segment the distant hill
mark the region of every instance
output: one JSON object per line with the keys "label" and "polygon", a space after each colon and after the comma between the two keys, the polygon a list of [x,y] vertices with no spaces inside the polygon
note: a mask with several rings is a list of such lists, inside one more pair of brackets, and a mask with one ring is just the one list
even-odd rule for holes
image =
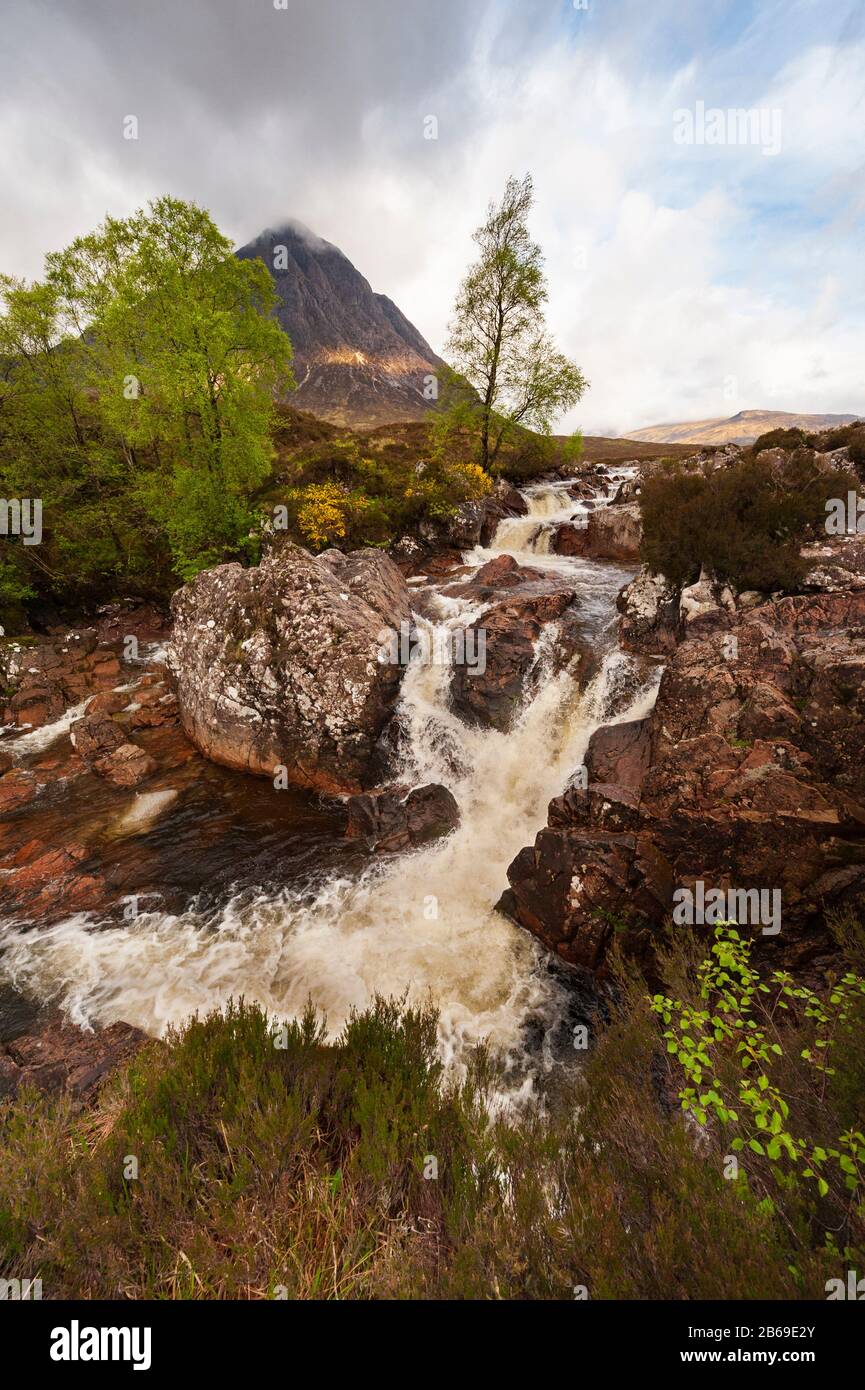
{"label": "distant hill", "polygon": [[365,278],[337,247],[323,240],[297,222],[267,230],[236,253],[242,259],[260,257],[271,272],[282,303],[276,315],[292,341],[295,353],[294,372],[299,389],[291,395],[292,405],[339,425],[359,427],[422,419],[432,403],[424,397],[425,379],[445,364],[389,297],[374,292]]}
{"label": "distant hill", "polygon": [[732,417],[656,425],[631,432],[627,437],[636,441],[699,444],[722,444],[728,442],[750,444],[762,434],[772,429],[800,427],[809,432],[818,431],[851,423],[862,417],[850,414],[799,414],[779,411],[759,410],[744,410]]}

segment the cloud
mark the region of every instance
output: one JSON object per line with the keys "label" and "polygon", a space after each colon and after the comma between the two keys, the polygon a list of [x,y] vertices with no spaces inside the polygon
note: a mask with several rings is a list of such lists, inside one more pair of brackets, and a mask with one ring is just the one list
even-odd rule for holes
{"label": "cloud", "polygon": [[[591,393],[564,425],[617,433],[662,419],[693,418],[757,407],[865,411],[865,288],[861,259],[865,49],[857,6],[832,19],[812,0],[708,1],[685,8],[671,0],[591,0],[587,12],[556,0],[440,0],[290,1],[283,11],[270,0],[53,0],[14,0],[6,6],[0,74],[0,173],[8,210],[0,232],[0,269],[33,276],[40,272],[43,255],[112,213],[122,216],[161,191],[198,200],[237,244],[291,219],[336,245],[441,348],[456,287],[474,251],[471,233],[510,173],[533,171],[537,195],[533,228],[547,255],[551,327],[592,381]],[[718,105],[778,107],[784,115],[782,152],[770,159],[754,148],[676,146],[671,113],[699,99]],[[137,116],[138,140],[123,139],[123,120]]]}

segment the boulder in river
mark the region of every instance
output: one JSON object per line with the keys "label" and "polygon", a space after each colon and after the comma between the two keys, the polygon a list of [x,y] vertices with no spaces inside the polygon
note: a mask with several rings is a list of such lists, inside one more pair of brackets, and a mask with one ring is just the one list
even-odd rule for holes
{"label": "boulder in river", "polygon": [[599,508],[592,512],[588,520],[585,554],[596,559],[606,559],[619,562],[632,562],[639,558],[642,535],[642,523],[639,503],[634,502]]}
{"label": "boulder in river", "polygon": [[182,723],[187,735],[206,757],[232,768],[272,777],[284,768],[287,782],[336,794],[360,791],[370,772],[379,736],[392,712],[402,676],[402,667],[380,658],[385,627],[397,632],[410,620],[409,591],[398,568],[388,555],[376,550],[319,558],[288,542],[268,553],[258,567],[247,569],[232,563],[202,572],[173,598],[174,628],[165,661],[174,679]]}
{"label": "boulder in river", "polygon": [[560,669],[578,657],[587,665],[591,653],[582,643],[574,591],[566,586],[547,587],[536,593],[526,592],[492,605],[465,632],[464,649],[475,658],[454,664],[450,695],[454,708],[468,722],[506,731],[524,702],[530,673],[537,669],[539,640],[547,624],[557,623],[556,641],[551,645],[548,655],[553,669]]}
{"label": "boulder in river", "polygon": [[459,809],[453,794],[441,784],[429,784],[409,790],[404,786],[390,786],[351,796],[348,801],[348,819],[346,836],[365,839],[369,847],[378,852],[391,852],[421,846],[449,833],[459,825]]}

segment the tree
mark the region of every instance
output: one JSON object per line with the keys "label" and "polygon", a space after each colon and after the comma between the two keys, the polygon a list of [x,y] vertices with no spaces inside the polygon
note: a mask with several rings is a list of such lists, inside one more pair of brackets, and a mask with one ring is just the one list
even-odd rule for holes
{"label": "tree", "polygon": [[26,582],[67,600],[109,596],[115,587],[161,594],[208,565],[233,557],[251,557],[256,519],[252,499],[270,470],[274,393],[291,385],[291,344],[272,315],[277,292],[262,261],[239,261],[204,209],[165,196],[124,221],[109,217],[100,228],[47,258],[44,281],[31,285],[0,276],[0,495],[41,498],[46,542],[39,546],[4,546]]}
{"label": "tree", "polygon": [[452,412],[455,425],[470,424],[478,430],[480,462],[485,470],[493,469],[503,445],[521,429],[532,429],[548,435],[555,416],[575,405],[589,385],[577,366],[555,349],[546,328],[543,311],[547,296],[541,248],[530,237],[526,222],[534,199],[530,174],[520,180],[510,176],[500,205],[490,204],[485,223],[473,234],[481,254],[464,279],[459,292],[445,350],[451,360],[457,377],[468,383],[472,394],[450,382],[446,410]]}

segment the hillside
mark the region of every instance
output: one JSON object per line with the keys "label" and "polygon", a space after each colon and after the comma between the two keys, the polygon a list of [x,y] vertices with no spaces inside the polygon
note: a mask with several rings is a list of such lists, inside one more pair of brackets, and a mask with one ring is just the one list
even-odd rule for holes
{"label": "hillside", "polygon": [[731,417],[661,424],[637,430],[630,433],[627,439],[654,443],[717,444],[732,442],[742,445],[751,444],[762,434],[774,429],[800,427],[810,433],[851,423],[861,418],[852,414],[813,414],[763,410],[744,410]]}

